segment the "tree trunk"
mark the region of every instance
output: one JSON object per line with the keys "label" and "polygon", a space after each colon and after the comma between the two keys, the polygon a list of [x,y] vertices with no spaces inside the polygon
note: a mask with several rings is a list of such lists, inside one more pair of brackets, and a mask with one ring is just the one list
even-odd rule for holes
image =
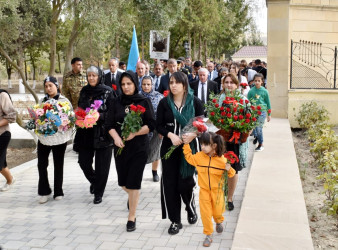
{"label": "tree trunk", "polygon": [[117,34],[115,36],[116,43],[115,41],[116,51],[116,57],[120,59],[120,53],[119,38]]}
{"label": "tree trunk", "polygon": [[57,24],[60,13],[62,9],[62,7],[66,0],[53,0],[52,3],[52,15],[51,24],[50,29],[51,27],[50,40],[50,64],[49,75],[52,76],[55,74],[55,70],[56,46],[56,40]]}
{"label": "tree trunk", "polygon": [[8,88],[11,89],[12,89],[11,78],[12,70],[12,66],[8,61],[7,59],[6,62],[6,68],[8,79]]}
{"label": "tree trunk", "polygon": [[208,39],[204,38],[204,60],[206,63],[207,55],[207,40]]}
{"label": "tree trunk", "polygon": [[6,59],[19,73],[23,81],[23,83],[24,85],[33,96],[35,100],[36,103],[40,102],[39,101],[38,97],[36,93],[27,83],[24,73],[20,67],[11,59],[1,46],[0,47],[0,54],[2,54]]}
{"label": "tree trunk", "polygon": [[198,60],[201,60],[202,56],[201,57],[202,49],[202,36],[200,32],[199,34],[199,47],[198,56]]}
{"label": "tree trunk", "polygon": [[25,59],[24,62],[25,73],[25,77],[28,81],[27,72],[27,63]]}
{"label": "tree trunk", "polygon": [[61,73],[61,62],[60,53],[58,50],[57,54],[58,58],[58,73]]}
{"label": "tree trunk", "polygon": [[193,40],[193,56],[194,54],[192,62],[193,60],[194,62],[197,58],[197,54],[196,41],[196,36],[194,33]]}
{"label": "tree trunk", "polygon": [[191,49],[192,51],[191,42],[191,35],[189,31],[188,36],[189,49],[187,54],[189,55],[187,56],[191,58]]}
{"label": "tree trunk", "polygon": [[[52,18],[51,27],[50,44],[50,63],[49,76],[53,76],[55,73],[55,64],[56,46],[56,36],[57,24],[57,20],[53,19]],[[53,11],[54,13],[54,10]]]}
{"label": "tree trunk", "polygon": [[144,33],[143,35],[144,31],[143,26],[140,27],[142,27],[141,31],[141,35],[142,45],[141,44],[142,48],[142,58],[141,58],[143,61],[144,57]]}

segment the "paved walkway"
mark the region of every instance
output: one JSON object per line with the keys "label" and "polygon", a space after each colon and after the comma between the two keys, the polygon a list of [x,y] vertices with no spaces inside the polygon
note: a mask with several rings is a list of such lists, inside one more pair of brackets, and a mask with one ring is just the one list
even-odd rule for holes
{"label": "paved walkway", "polygon": [[[160,206],[160,184],[152,182],[151,166],[148,164],[145,169],[137,215],[137,227],[136,231],[129,233],[125,230],[128,212],[126,207],[127,195],[117,184],[117,179],[114,161],[112,161],[110,174],[102,204],[96,205],[92,204],[93,196],[89,194],[89,185],[82,172],[77,162],[77,155],[68,147],[65,159],[64,178],[64,199],[60,201],[51,200],[47,203],[42,205],[38,204],[37,186],[38,174],[35,160],[17,167],[12,170],[17,179],[13,189],[7,192],[0,192],[0,245],[4,250],[11,249],[60,249],[64,250],[71,249],[134,249],[138,248],[147,249],[206,249],[201,245],[204,239],[202,223],[200,217],[196,225],[189,225],[186,219],[186,212],[182,210],[182,218],[183,228],[178,235],[172,236],[166,233],[170,224],[169,220],[162,220]],[[232,243],[248,175],[250,168],[246,168],[239,173],[239,182],[234,197],[235,210],[226,213],[225,231],[221,235],[216,233],[210,249],[230,249]],[[51,183],[53,183],[52,158],[50,158],[49,174]],[[250,142],[250,162],[253,155],[252,136]],[[198,200],[198,186],[195,191],[197,202]],[[3,179],[1,179],[0,185],[4,185]]]}

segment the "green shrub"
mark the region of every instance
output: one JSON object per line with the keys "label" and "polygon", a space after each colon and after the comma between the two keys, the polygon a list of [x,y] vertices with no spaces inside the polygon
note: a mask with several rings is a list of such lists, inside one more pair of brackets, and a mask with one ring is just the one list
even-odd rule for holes
{"label": "green shrub", "polygon": [[305,103],[301,105],[300,109],[296,116],[296,119],[302,129],[309,129],[312,125],[318,123],[323,122],[327,123],[329,119],[329,112],[322,106],[313,101],[311,101]]}
{"label": "green shrub", "polygon": [[338,149],[338,140],[337,136],[333,130],[329,128],[327,128],[316,133],[321,134],[321,136],[317,138],[314,142],[310,143],[311,148],[310,151],[312,155],[316,161],[320,160],[324,155],[324,152],[333,152]]}

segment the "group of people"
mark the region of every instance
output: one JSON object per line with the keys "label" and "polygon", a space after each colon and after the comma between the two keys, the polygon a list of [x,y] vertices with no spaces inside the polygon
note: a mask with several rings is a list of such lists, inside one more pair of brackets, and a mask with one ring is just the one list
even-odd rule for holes
{"label": "group of people", "polygon": [[[119,69],[119,62],[116,57],[108,61],[109,69],[106,73],[96,66],[90,66],[83,74],[82,69],[83,65],[81,58],[72,58],[72,71],[64,75],[62,88],[54,76],[48,76],[43,82],[46,96],[39,102],[43,103],[51,99],[66,101],[75,109],[79,107],[85,109],[91,106],[96,100],[101,100],[102,104],[98,110],[100,115],[96,125],[92,128],[78,128],[74,139],[73,148],[78,154],[78,162],[85,176],[90,183],[89,192],[94,195],[93,204],[101,203],[107,183],[112,156],[114,156],[119,185],[128,195],[127,206],[129,212],[126,230],[130,232],[136,230],[136,213],[145,165],[152,162],[153,182],[160,181],[162,218],[169,218],[171,224],[168,230],[168,234],[177,234],[182,227],[181,214],[182,200],[185,207],[188,224],[194,224],[198,221],[193,190],[196,184],[195,175],[197,169],[199,179],[201,216],[204,227],[204,232],[207,236],[203,244],[207,247],[211,245],[213,229],[211,217],[215,220],[217,233],[223,232],[223,215],[225,202],[219,202],[219,192],[218,183],[224,171],[228,171],[228,179],[229,192],[227,198],[228,210],[234,210],[233,197],[238,178],[238,172],[245,166],[247,145],[225,142],[221,136],[207,131],[199,138],[194,134],[181,135],[183,129],[192,117],[207,115],[203,105],[208,102],[210,93],[222,93],[224,99],[225,91],[240,91],[244,98],[253,99],[263,107],[263,112],[259,120],[261,124],[253,132],[259,143],[258,149],[263,150],[263,138],[262,129],[266,115],[271,120],[267,110],[271,109],[267,90],[263,87],[265,77],[260,73],[256,73],[251,79],[244,75],[250,71],[234,62],[215,71],[214,62],[208,62],[205,69],[201,61],[194,61],[192,70],[182,58],[169,60],[165,62],[155,62],[152,74],[149,62],[142,60],[137,64],[136,72]],[[54,161],[54,200],[61,200],[64,195],[62,187],[64,158],[67,142],[71,137],[56,133],[52,144],[39,137],[37,149],[39,178],[38,187],[39,201],[42,205],[48,201],[52,192],[48,179],[48,156],[52,150]],[[1,191],[8,190],[15,180],[6,166],[6,150],[10,137],[8,123],[15,121],[15,112],[8,93],[1,91],[0,96],[0,168],[7,181]],[[139,131],[129,134],[128,139],[122,136],[122,125],[125,117],[131,110],[131,105],[139,105],[145,108],[145,112],[141,114],[142,126]],[[242,160],[238,163],[227,165],[223,153],[227,150],[234,151]],[[250,91],[240,86],[246,79],[254,82]],[[163,157],[173,145],[179,146],[167,159]],[[160,179],[157,171],[160,161],[162,166],[162,175]],[[165,66],[169,71],[164,74]],[[124,149],[118,154],[120,148]]]}

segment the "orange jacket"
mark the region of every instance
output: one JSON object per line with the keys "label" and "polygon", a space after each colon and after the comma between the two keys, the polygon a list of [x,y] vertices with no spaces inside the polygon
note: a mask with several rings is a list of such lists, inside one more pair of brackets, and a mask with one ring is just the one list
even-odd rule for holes
{"label": "orange jacket", "polygon": [[[227,164],[227,159],[222,155],[221,157],[217,156],[210,157],[202,151],[197,153],[193,155],[189,144],[184,144],[183,148],[183,152],[185,156],[186,161],[192,166],[196,167],[198,174],[198,183],[201,188],[212,190],[213,189],[218,189],[220,181],[225,170],[226,162]],[[228,172],[228,177],[232,177],[237,173],[232,167]]]}

